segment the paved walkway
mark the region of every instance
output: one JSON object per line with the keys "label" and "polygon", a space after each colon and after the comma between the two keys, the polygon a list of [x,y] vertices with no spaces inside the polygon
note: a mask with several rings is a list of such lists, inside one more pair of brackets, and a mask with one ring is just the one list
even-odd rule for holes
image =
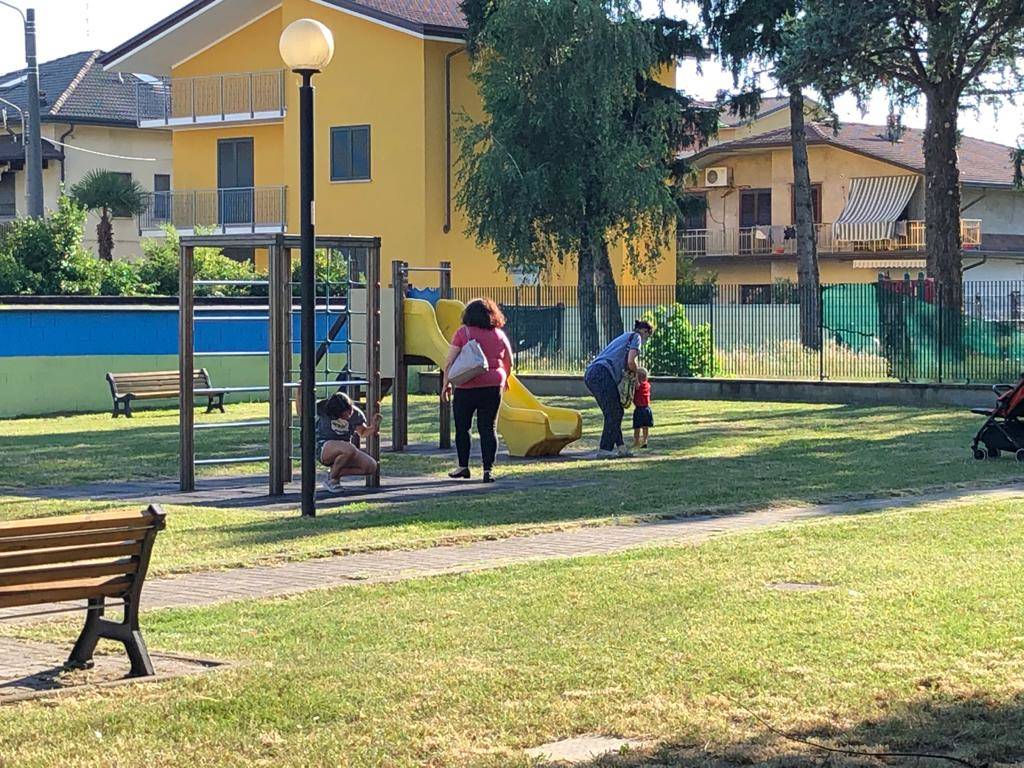
{"label": "paved walkway", "polygon": [[[267,479],[259,474],[208,478],[199,478],[194,491],[184,492],[179,490],[177,481],[165,479],[129,482],[100,482],[36,488],[0,488],[0,495],[20,498],[104,501],[130,503],[239,508],[256,507],[267,512],[295,512],[300,506],[300,484],[297,480],[287,485],[283,496],[269,497]],[[495,486],[434,476],[388,476],[379,488],[366,488],[364,478],[347,478],[342,481],[346,492],[336,495],[317,488],[317,507],[326,511],[357,503],[368,502],[398,504],[433,498],[439,495],[472,495],[494,492]],[[501,476],[499,491],[552,487],[563,488],[586,484],[585,480],[571,480],[564,477],[521,476]]]}
{"label": "paved walkway", "polygon": [[[554,532],[418,550],[386,551],[346,555],[300,562],[197,573],[148,581],[143,591],[143,610],[207,606],[231,601],[286,596],[313,590],[361,584],[378,584],[428,576],[491,569],[519,563],[613,553],[647,545],[679,543],[696,544],[719,534],[751,531],[803,520],[842,516],[962,500],[993,501],[1024,497],[1024,485],[1017,484],[984,490],[952,490],[905,497],[891,497],[796,507],[777,508],[733,515],[678,518],[645,523],[587,527]],[[0,610],[0,618],[28,621],[39,619],[22,615],[48,609],[44,607]]]}

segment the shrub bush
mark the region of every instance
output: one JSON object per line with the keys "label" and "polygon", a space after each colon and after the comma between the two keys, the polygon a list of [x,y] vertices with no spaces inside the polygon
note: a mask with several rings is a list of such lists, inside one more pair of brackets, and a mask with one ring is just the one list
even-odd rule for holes
{"label": "shrub bush", "polygon": [[101,268],[99,293],[104,296],[135,296],[153,294],[153,287],[141,279],[140,272],[141,266],[136,263],[120,261],[99,261]]}
{"label": "shrub bush", "polygon": [[144,257],[139,266],[140,281],[149,286],[153,293],[166,296],[177,295],[179,287],[179,241],[177,232],[171,226],[166,226],[164,240],[150,239],[143,240],[141,245]]}
{"label": "shrub bush", "polygon": [[653,375],[692,376],[710,377],[716,374],[715,358],[710,324],[692,325],[686,315],[683,305],[676,304],[672,306],[659,306],[643,315],[643,319],[653,324],[656,331],[644,346],[643,363]]}
{"label": "shrub bush", "polygon": [[33,292],[35,279],[15,258],[15,257],[0,244],[0,295],[12,295]]}
{"label": "shrub bush", "polygon": [[[327,289],[323,281],[330,282],[330,293],[333,297],[347,290],[347,285],[340,285],[347,281],[347,260],[343,258],[341,254],[336,254],[332,259],[326,249],[316,249],[315,256],[316,291],[318,296],[326,296]],[[297,284],[293,286],[293,294],[297,296],[301,294],[301,288],[298,284],[301,280],[301,260],[297,252],[293,252],[292,279]]]}
{"label": "shrub bush", "polygon": [[[142,246],[144,258],[139,267],[140,282],[149,286],[151,291],[159,295],[177,295],[179,287],[180,243],[179,234],[168,225],[164,240],[144,240]],[[194,252],[195,278],[199,280],[253,280],[265,277],[250,264],[236,261],[224,255],[220,249],[210,248],[196,248]],[[244,296],[253,294],[249,286],[198,286],[195,294],[201,296]]]}
{"label": "shrub bush", "polygon": [[95,258],[82,246],[82,237],[86,216],[85,210],[63,195],[59,200],[57,210],[44,218],[25,218],[14,220],[7,229],[0,247],[5,255],[3,271],[8,283],[3,289],[47,295],[97,293],[100,285],[100,269]]}

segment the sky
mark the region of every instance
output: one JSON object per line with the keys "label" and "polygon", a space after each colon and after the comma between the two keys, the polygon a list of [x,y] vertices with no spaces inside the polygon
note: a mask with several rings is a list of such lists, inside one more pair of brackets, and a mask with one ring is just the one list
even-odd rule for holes
{"label": "sky", "polygon": [[[25,8],[31,5],[36,9],[40,62],[83,50],[96,49],[109,50],[160,19],[186,4],[185,0],[7,0],[18,7]],[[968,111],[961,116],[960,129],[967,135],[1008,145],[1016,145],[1019,138],[1024,138],[1024,101],[1021,106],[1007,105],[997,112],[987,106],[979,113]],[[689,95],[705,99],[712,99],[718,91],[731,86],[731,77],[712,62],[705,62],[699,68],[695,62],[682,62],[677,80]],[[24,52],[21,23],[16,12],[0,5],[0,74],[23,67]],[[863,115],[851,98],[842,99],[837,106],[842,121],[884,124],[889,110],[884,95],[878,94],[869,104],[867,113]],[[911,127],[924,127],[923,110],[919,109],[904,114],[904,124]],[[682,16],[687,14],[680,0],[665,0],[666,9],[671,15]],[[653,12],[659,4],[658,0],[642,0],[645,8]],[[764,83],[769,95],[774,93],[769,83]]]}

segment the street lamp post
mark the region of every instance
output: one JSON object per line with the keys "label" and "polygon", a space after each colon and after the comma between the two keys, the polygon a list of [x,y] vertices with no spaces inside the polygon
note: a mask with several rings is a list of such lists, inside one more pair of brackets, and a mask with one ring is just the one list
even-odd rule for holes
{"label": "street lamp post", "polygon": [[280,52],[286,66],[301,77],[300,94],[300,225],[301,247],[301,318],[300,322],[301,354],[300,368],[301,376],[299,399],[301,406],[301,509],[303,517],[313,517],[316,513],[315,498],[316,460],[315,449],[316,401],[315,362],[315,262],[314,141],[314,94],[311,78],[329,64],[334,52],[333,36],[326,26],[312,19],[301,19],[289,24],[280,37]]}
{"label": "street lamp post", "polygon": [[26,161],[26,191],[28,215],[32,217],[42,217],[44,213],[42,171],[42,156],[40,122],[39,75],[36,51],[35,15],[34,9],[28,9],[23,13],[21,9],[4,0],[0,0],[0,4],[16,11],[22,16],[25,39],[26,77],[26,90],[28,121],[21,127],[27,140],[25,145]]}

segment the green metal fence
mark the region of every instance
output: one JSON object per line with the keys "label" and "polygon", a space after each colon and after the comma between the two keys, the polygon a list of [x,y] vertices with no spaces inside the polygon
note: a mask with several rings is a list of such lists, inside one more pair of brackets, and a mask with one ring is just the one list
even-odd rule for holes
{"label": "green metal fence", "polygon": [[[612,295],[597,294],[596,318],[601,344],[620,326],[629,329],[640,316],[655,320],[658,328],[645,356],[654,373],[742,378],[983,383],[1015,381],[1024,369],[1024,318],[1021,299],[1024,282],[965,282],[963,307],[943,307],[932,281],[923,280],[823,285],[806,301],[796,286],[783,283],[765,285],[622,286]],[[583,347],[578,290],[571,286],[456,287],[454,297],[464,301],[480,296],[490,296],[502,306],[515,352],[515,366],[520,372],[579,373],[593,354]],[[820,314],[809,313],[823,342],[818,346],[801,341],[801,304],[821,306]]]}

